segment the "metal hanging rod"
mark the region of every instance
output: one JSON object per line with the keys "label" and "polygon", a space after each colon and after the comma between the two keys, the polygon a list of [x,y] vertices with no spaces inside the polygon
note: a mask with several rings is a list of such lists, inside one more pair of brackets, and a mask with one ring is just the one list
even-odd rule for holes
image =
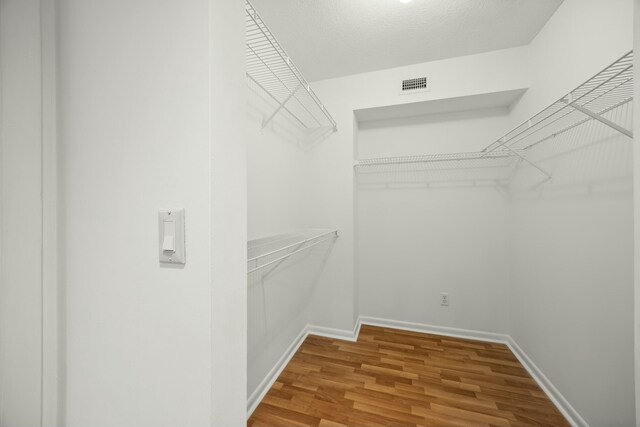
{"label": "metal hanging rod", "polygon": [[277,105],[274,111],[262,123],[263,128],[267,126],[275,116],[284,111],[291,115],[304,129],[331,128],[333,132],[337,130],[337,123],[326,109],[313,90],[249,1],[245,0],[245,24],[246,46],[245,52],[247,77],[261,88]]}
{"label": "metal hanging rod", "polygon": [[278,263],[278,265],[291,256],[300,252],[308,249],[326,241],[334,239],[338,237],[338,229],[333,230],[311,230],[303,232],[289,234],[282,236],[278,236],[262,241],[248,243],[249,253],[254,252],[247,261],[248,265],[247,273],[249,274],[268,266]]}

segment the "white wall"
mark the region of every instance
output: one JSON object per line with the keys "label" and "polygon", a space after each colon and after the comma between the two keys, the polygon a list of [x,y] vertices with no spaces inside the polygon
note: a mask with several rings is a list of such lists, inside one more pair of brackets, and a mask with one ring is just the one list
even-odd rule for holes
{"label": "white wall", "polygon": [[278,107],[257,85],[247,80],[247,100],[245,124],[248,152],[247,162],[248,190],[248,235],[251,240],[311,227],[308,200],[312,198],[309,189],[310,184],[309,167],[310,162],[308,153],[312,142],[307,139],[297,123],[283,110],[263,129],[262,124]]}
{"label": "white wall", "polygon": [[[514,235],[509,248],[518,254],[511,275],[514,289],[512,321],[514,338],[587,421],[595,425],[633,423],[632,381],[628,374],[632,368],[630,356],[631,326],[631,204],[628,168],[615,168],[615,185],[595,188],[600,193],[591,197],[562,196],[552,201],[516,200],[509,212],[507,233]],[[313,151],[315,191],[312,212],[318,220],[332,221],[342,230],[341,247],[335,246],[337,256],[326,265],[328,273],[318,285],[312,318],[318,324],[348,329],[357,309],[355,290],[364,296],[363,284],[374,279],[360,269],[358,284],[353,287],[354,211],[363,219],[363,201],[378,209],[401,202],[390,198],[387,205],[378,198],[360,198],[361,205],[354,207],[354,180],[351,172],[354,141],[353,111],[358,109],[531,87],[511,112],[510,122],[515,125],[562,95],[631,49],[631,1],[566,0],[532,44],[527,47],[318,82],[313,85],[322,100],[338,121],[339,133]],[[582,181],[605,179],[612,163],[603,166],[593,161],[593,151],[586,151],[586,163],[575,170],[577,156],[565,163],[555,161],[560,183],[578,184]],[[434,89],[407,99],[397,95],[398,78],[424,74],[432,78]],[[358,257],[367,259],[363,247],[389,247],[397,236],[383,228],[382,235],[369,242],[360,231]],[[624,159],[626,149],[613,141],[604,151],[617,159]],[[604,326],[613,327],[606,339],[607,348],[598,349],[595,331],[603,331]],[[437,324],[450,321],[440,310],[427,319]],[[397,223],[380,212],[375,220],[389,227]],[[617,290],[616,303],[606,304],[609,286]],[[426,295],[411,291],[404,299],[424,300]],[[564,224],[577,215],[581,218],[559,231],[554,221]],[[605,392],[616,382],[621,386],[611,397],[605,398]],[[435,196],[433,204],[417,207],[440,213]],[[534,272],[543,275],[545,286],[535,286]],[[594,389],[607,406],[593,404]],[[558,301],[548,299],[550,285],[555,287]],[[568,253],[576,241],[581,248]],[[562,246],[552,239],[556,237],[567,243]],[[603,281],[605,273],[614,284]],[[610,228],[612,232],[605,235],[600,231]],[[418,260],[412,257],[403,267]],[[598,22],[598,31],[593,30],[593,22]],[[562,267],[559,260],[566,260],[568,264]],[[593,291],[583,293],[582,286]],[[582,228],[595,227],[587,233]],[[592,307],[586,314],[582,307]],[[396,242],[407,237],[408,231]]]}
{"label": "white wall", "polygon": [[[636,419],[636,426],[640,425],[640,259],[636,256],[634,256],[634,314],[635,319],[634,323],[635,363],[635,397]],[[633,103],[634,119],[634,145],[636,145],[640,134],[640,85],[636,84],[634,87],[634,99]],[[634,52],[640,51],[640,0],[635,0],[634,5]],[[640,173],[634,173],[634,225],[639,223],[640,219]],[[636,225],[634,229],[634,255],[637,255],[640,251],[640,228]],[[634,81],[640,81],[640,56],[634,55]],[[640,170],[640,150],[634,147],[634,170]]]}
{"label": "white wall", "polygon": [[[282,110],[263,130],[262,123],[279,106],[254,84],[249,81],[247,88],[248,95],[245,127],[247,134],[248,160],[247,172],[248,188],[248,233],[252,244],[262,244],[261,254],[295,243],[299,238],[301,231],[312,227],[309,209],[309,200],[313,197],[310,186],[309,165],[310,161],[309,150],[312,142],[286,112]],[[326,242],[292,256],[283,262],[256,271],[248,275],[248,340],[247,391],[251,404],[256,396],[252,395],[271,370],[309,322],[309,307],[318,277],[322,272],[324,261],[331,253],[331,242]],[[282,252],[268,259],[274,259],[285,254]],[[283,239],[283,233],[291,236]]]}
{"label": "white wall", "polygon": [[0,162],[0,261],[0,426],[32,426],[41,425],[42,386],[42,264],[41,252],[42,238],[41,169],[42,147],[41,49],[40,42],[40,1],[4,0],[0,2],[0,72],[2,96]]}
{"label": "white wall", "polygon": [[[602,126],[591,124],[556,138],[552,144],[541,145],[529,156],[542,166],[553,173],[554,181],[531,192],[518,192],[511,206],[512,233],[512,337],[586,421],[591,425],[634,425],[634,408],[632,371],[633,313],[633,242],[631,142]],[[536,77],[532,86],[513,110],[513,125],[556,100],[627,52],[632,48],[632,2],[628,0],[604,1],[582,1],[566,0],[530,45],[532,69]],[[629,108],[625,106],[620,114],[611,113],[615,120],[630,128]],[[593,22],[598,22],[599,31],[593,31]]]}
{"label": "white wall", "polygon": [[42,78],[42,199],[43,206],[42,219],[43,236],[42,249],[42,297],[43,333],[42,424],[48,426],[64,424],[64,352],[62,325],[65,308],[60,305],[63,300],[59,284],[58,197],[57,110],[56,41],[56,0],[41,0],[40,19],[41,24]]}
{"label": "white wall", "polygon": [[491,108],[465,109],[460,111],[372,121],[359,122],[358,143],[358,151],[360,159],[376,157],[421,155],[426,154],[457,153],[482,150],[486,145],[486,141],[495,140],[504,133],[505,127],[509,125],[509,115],[507,107],[495,107]]}
{"label": "white wall", "polygon": [[[207,235],[211,249],[209,256],[210,261],[211,349],[211,372],[210,383],[211,425],[218,426],[244,425],[246,420],[247,338],[247,290],[246,286],[247,232],[247,150],[243,119],[246,111],[245,94],[245,14],[244,3],[233,0],[208,0],[209,36],[209,96],[210,110],[208,116],[210,127],[210,192],[209,197],[211,234]],[[197,22],[197,10],[193,7],[193,16],[185,17],[184,25],[189,25],[188,21]],[[169,2],[171,8],[176,7],[182,12],[186,6],[183,1],[178,5]],[[196,61],[191,63],[200,63],[200,52],[192,52]],[[198,30],[198,43],[184,41],[191,46],[200,43],[200,35]],[[191,310],[187,303],[183,310]]]}
{"label": "white wall", "polygon": [[[253,404],[259,393],[264,390],[259,386],[296,339],[310,322],[309,309],[313,294],[319,279],[323,273],[325,263],[332,255],[334,239],[330,239],[289,257],[282,262],[277,262],[248,274],[248,363],[247,368],[249,405]],[[300,241],[300,234],[294,232],[291,239],[277,238],[277,243],[269,244],[273,239],[260,239],[252,243],[265,244],[263,252],[280,248]],[[267,259],[273,260],[285,253],[281,252]]]}
{"label": "white wall", "polygon": [[[60,121],[65,271],[67,315],[67,408],[69,425],[202,425],[211,421],[225,426],[241,423],[246,393],[246,348],[246,294],[244,269],[246,233],[243,131],[239,111],[245,107],[239,81],[243,80],[241,4],[192,0],[178,5],[163,1],[151,8],[144,2],[89,3],[78,0],[60,1]],[[290,224],[341,229],[341,235],[326,262],[325,273],[314,283],[309,311],[299,318],[321,326],[349,329],[354,325],[359,299],[354,283],[356,233],[353,214],[362,208],[355,205],[353,110],[363,108],[522,88],[530,85],[527,56],[535,47],[489,53],[321,82],[313,86],[337,120],[340,131],[309,151],[308,164],[286,139],[271,140],[278,148],[274,156],[300,160],[293,169],[282,170],[268,183],[255,179],[270,171],[259,161],[271,155],[258,145],[250,148],[251,186],[249,223],[252,237],[275,233]],[[168,206],[186,206],[188,259],[185,269],[159,269],[156,257],[156,210]],[[286,188],[298,195],[308,190],[307,207],[291,212],[272,207],[296,205],[280,194],[266,198],[263,188],[290,183],[300,164],[308,165],[311,181]],[[430,92],[410,97],[397,96],[397,79],[423,72],[432,77],[436,87]],[[520,102],[513,115],[529,115],[527,104],[538,104],[533,95]],[[465,325],[472,320],[436,316],[433,323],[450,321]],[[627,416],[628,404],[621,402],[620,420]]]}
{"label": "white wall", "polygon": [[[242,130],[244,106],[243,9],[238,1],[212,2],[205,0],[147,2],[143,1],[87,2],[83,0],[61,0],[58,5],[60,171],[62,188],[63,276],[66,288],[66,422],[70,426],[238,425],[244,421],[246,388],[246,297],[244,261],[246,254],[246,156]],[[157,209],[185,207],[187,260],[184,268],[159,265],[157,253]]]}
{"label": "white wall", "polygon": [[[359,296],[367,293],[362,289],[358,290],[366,280],[364,271],[358,271],[358,284],[354,285],[355,276],[356,211],[360,219],[364,211],[355,198],[357,184],[354,178],[353,165],[357,136],[367,130],[355,131],[364,124],[354,125],[354,111],[360,109],[499,92],[526,88],[530,82],[526,66],[526,47],[458,58],[322,81],[312,85],[325,105],[338,122],[338,132],[312,150],[313,198],[310,202],[312,217],[316,225],[323,224],[340,229],[341,234],[327,263],[325,272],[316,287],[311,313],[312,324],[341,329],[352,329],[362,307],[358,310]],[[434,82],[430,91],[409,95],[399,95],[398,82],[403,78],[426,74]],[[430,318],[437,323],[445,319],[437,316]],[[476,138],[473,143],[482,145],[482,138]],[[439,145],[433,150],[445,150],[444,146]],[[500,197],[491,192],[487,197]],[[489,135],[496,130],[490,126]],[[359,240],[363,242],[365,237],[360,235]],[[376,203],[373,197],[369,202]],[[358,157],[365,157],[366,152]]]}
{"label": "white wall", "polygon": [[[306,324],[343,331],[352,329],[360,313],[354,259],[356,226],[356,182],[353,178],[353,159],[358,147],[353,144],[358,126],[353,113],[355,109],[394,103],[405,103],[526,87],[526,73],[519,73],[523,51],[516,49],[467,58],[403,68],[353,77],[368,84],[376,90],[352,83],[351,78],[319,83],[320,97],[339,122],[339,131],[325,139],[308,138],[299,132],[283,112],[262,131],[261,123],[275,108],[261,92],[250,85],[247,124],[248,139],[249,237],[255,239],[303,228],[339,229],[340,237],[331,244],[320,245],[308,253],[293,257],[267,277],[261,271],[249,275],[249,343],[248,390],[252,393]],[[435,86],[432,93],[410,96],[399,96],[396,85],[398,77],[424,72],[445,83]],[[475,85],[461,78],[462,68],[481,65]],[[473,117],[477,131],[495,130],[495,126]],[[488,112],[502,124],[507,119],[506,110]]]}
{"label": "white wall", "polygon": [[[555,101],[580,84],[592,77],[594,73],[618,59],[632,49],[633,25],[633,0],[564,0],[563,4],[559,7],[529,46],[528,66],[531,70],[532,80],[531,87],[512,111],[512,120],[514,126],[529,118],[533,114]],[[594,25],[597,21],[598,31],[594,31]]]}
{"label": "white wall", "polygon": [[[416,165],[404,171],[379,169],[374,172],[364,168],[358,176],[358,209],[359,259],[358,263],[360,315],[500,333],[508,333],[508,212],[505,194],[484,179],[490,176],[506,177],[507,171],[479,169],[475,171],[454,169],[462,165],[454,163],[443,163],[437,171]],[[483,109],[359,123],[358,148],[360,158],[479,151],[487,141],[496,139],[510,123],[506,108]],[[439,301],[441,291],[449,294],[451,306],[441,307]],[[467,163],[465,169],[474,166]]]}
{"label": "white wall", "polygon": [[590,425],[632,425],[634,420],[633,381],[629,373],[633,368],[633,282],[632,148],[627,138],[602,129],[597,125],[584,138],[594,143],[590,146],[582,142],[570,154],[546,153],[530,153],[531,160],[549,158],[538,162],[539,166],[553,171],[554,185],[544,185],[535,191],[517,194],[511,205],[512,237],[512,267],[511,336]]}

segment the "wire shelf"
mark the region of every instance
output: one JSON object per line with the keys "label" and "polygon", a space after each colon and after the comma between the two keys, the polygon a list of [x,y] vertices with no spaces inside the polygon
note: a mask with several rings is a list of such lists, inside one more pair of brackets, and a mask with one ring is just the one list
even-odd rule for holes
{"label": "wire shelf", "polygon": [[[543,183],[552,179],[552,175],[529,159],[531,149],[542,143],[555,140],[559,146],[566,140],[558,137],[586,123],[596,123],[629,138],[633,137],[627,118],[628,114],[628,107],[633,99],[633,50],[569,93],[536,114],[479,152],[460,153],[363,159],[355,163],[356,172],[360,174],[369,173],[431,171],[462,169],[483,169],[492,168],[509,170],[525,164],[529,165],[545,176]],[[513,177],[514,173],[508,173],[509,179]]]}
{"label": "wire shelf", "polygon": [[279,235],[267,238],[250,241],[248,243],[248,250],[247,273],[249,274],[268,266],[281,263],[291,256],[295,254],[311,248],[321,243],[338,238],[338,230],[314,229]]}
{"label": "wire shelf", "polygon": [[508,165],[512,161],[513,154],[509,152],[499,152],[488,154],[480,152],[468,152],[464,153],[447,153],[441,154],[421,155],[394,157],[372,158],[359,160],[356,164],[357,169],[383,166],[431,164],[440,163],[447,169],[452,165],[444,165],[444,163],[457,163],[461,167],[472,164],[479,160],[493,160],[499,165]]}
{"label": "wire shelf", "polygon": [[245,20],[246,48],[245,52],[247,73],[247,77],[267,93],[277,106],[270,116],[263,121],[263,128],[278,114],[283,111],[287,113],[305,129],[330,128],[337,131],[337,123],[326,109],[308,83],[249,1],[245,0]]}
{"label": "wire shelf", "polygon": [[455,153],[364,159],[360,160],[356,165],[356,171],[358,175],[358,185],[360,189],[393,188],[451,186],[462,186],[467,185],[476,186],[497,185],[504,186],[514,172],[519,162],[518,158],[509,153],[498,152],[487,154],[479,152],[468,152],[466,153]]}
{"label": "wire shelf", "polygon": [[543,142],[549,141],[558,135],[592,120],[596,120],[632,138],[631,131],[606,117],[606,114],[632,101],[633,97],[633,52],[629,52],[621,58],[572,91],[516,127],[502,137],[485,148],[483,152],[507,151],[511,149],[527,150]]}

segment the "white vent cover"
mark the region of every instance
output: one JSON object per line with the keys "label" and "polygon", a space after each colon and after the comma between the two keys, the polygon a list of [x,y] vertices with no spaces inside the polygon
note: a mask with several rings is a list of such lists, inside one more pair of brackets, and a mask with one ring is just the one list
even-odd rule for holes
{"label": "white vent cover", "polygon": [[427,77],[417,77],[419,78],[406,79],[402,80],[401,93],[405,93],[417,91],[423,91],[428,89],[427,84]]}

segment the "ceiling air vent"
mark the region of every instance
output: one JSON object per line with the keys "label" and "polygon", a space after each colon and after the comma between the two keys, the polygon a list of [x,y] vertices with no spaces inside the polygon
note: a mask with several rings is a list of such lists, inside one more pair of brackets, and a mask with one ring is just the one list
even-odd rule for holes
{"label": "ceiling air vent", "polygon": [[424,91],[428,89],[427,84],[427,77],[421,77],[417,78],[407,79],[402,80],[401,93],[403,94],[419,92]]}

